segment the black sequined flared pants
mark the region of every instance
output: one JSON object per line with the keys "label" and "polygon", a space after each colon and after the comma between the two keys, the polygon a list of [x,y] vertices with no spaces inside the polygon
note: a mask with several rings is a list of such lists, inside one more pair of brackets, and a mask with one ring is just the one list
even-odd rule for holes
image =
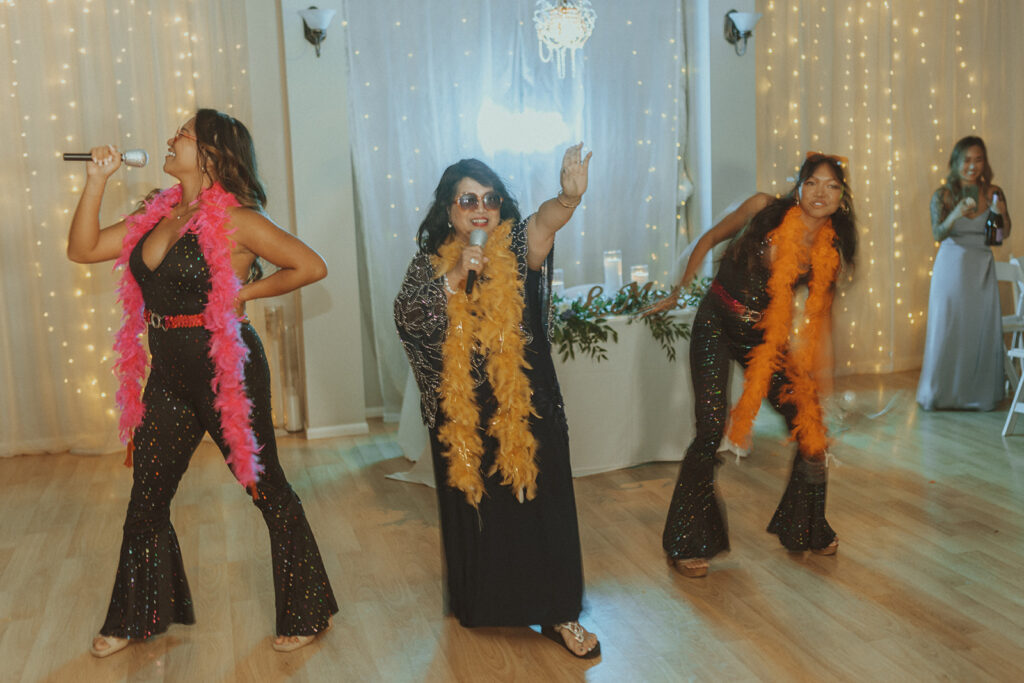
{"label": "black sequined flared pants", "polygon": [[[736,360],[746,367],[748,352],[761,341],[761,333],[727,309],[714,294],[708,294],[701,302],[693,324],[690,347],[690,365],[695,400],[696,434],[683,459],[671,501],[663,534],[663,547],[670,558],[709,558],[730,548],[723,507],[715,491],[714,472],[719,461],[716,454],[724,436],[728,412],[727,388],[730,360]],[[826,547],[836,536],[825,519],[826,476],[824,464],[807,461],[798,451],[794,459],[788,486],[768,528],[790,551]],[[773,375],[768,395],[770,403],[785,419],[792,432],[795,405],[780,400],[787,380],[782,372]]]}
{"label": "black sequined flared pants", "polygon": [[[194,624],[193,605],[175,532],[170,520],[170,502],[204,433],[209,432],[223,454],[228,452],[210,387],[213,367],[207,356],[206,330],[200,327],[149,331],[153,366],[144,394],[145,418],[135,433],[133,484],[112,597],[101,634],[139,640],[165,631],[171,623]],[[311,635],[326,628],[329,618],[338,608],[317,546],[299,499],[287,481],[279,463],[270,408],[270,375],[260,341],[252,327],[244,324],[241,335],[251,354],[245,369],[246,390],[253,403],[252,422],[265,470],[259,481],[256,504],[265,519],[270,537],[276,612],[276,633],[280,635]],[[247,496],[245,489],[238,487],[239,494]]]}

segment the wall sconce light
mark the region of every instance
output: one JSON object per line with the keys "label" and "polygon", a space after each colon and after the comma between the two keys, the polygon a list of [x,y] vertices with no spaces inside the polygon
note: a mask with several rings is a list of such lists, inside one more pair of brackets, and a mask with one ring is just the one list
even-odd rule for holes
{"label": "wall sconce light", "polygon": [[741,56],[745,54],[747,45],[747,40],[752,36],[754,27],[762,17],[762,13],[746,12],[739,12],[735,10],[731,10],[725,14],[724,34],[725,40],[733,45],[737,55]]}
{"label": "wall sconce light", "polygon": [[316,56],[320,58],[320,47],[321,43],[326,37],[326,30],[337,10],[329,9],[319,9],[314,6],[312,6],[307,9],[298,11],[303,20],[305,38],[315,46]]}

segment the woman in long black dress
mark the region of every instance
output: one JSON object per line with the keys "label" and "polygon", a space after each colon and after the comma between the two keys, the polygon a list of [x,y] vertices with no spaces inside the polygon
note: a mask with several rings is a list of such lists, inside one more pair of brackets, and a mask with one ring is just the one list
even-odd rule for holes
{"label": "woman in long black dress", "polygon": [[[724,517],[714,487],[715,456],[726,434],[728,405],[725,392],[731,360],[739,361],[746,369],[744,391],[730,417],[728,438],[744,447],[758,407],[765,396],[784,418],[797,444],[789,483],[768,528],[788,550],[835,554],[839,541],[825,518],[827,435],[823,423],[816,379],[822,354],[828,342],[832,296],[841,268],[853,265],[857,239],[852,203],[841,158],[810,153],[802,166],[795,187],[778,200],[755,194],[734,216],[709,232],[712,244],[739,234],[726,250],[709,292],[699,304],[690,341],[690,366],[694,389],[697,432],[682,461],[663,532],[663,547],[673,568],[690,578],[707,575],[709,558],[730,547]],[[789,339],[794,287],[806,285],[809,291],[805,312],[808,320],[798,341]],[[747,225],[734,217],[757,210]]]}
{"label": "woman in long black dress", "polygon": [[[257,174],[252,140],[245,126],[230,116],[203,108],[169,139],[163,170],[181,183],[148,198],[143,209],[116,224],[100,230],[99,211],[107,181],[122,163],[114,146],[93,148],[83,192],[70,227],[67,254],[73,262],[93,263],[116,259],[123,270],[118,296],[124,306],[124,325],[116,339],[120,431],[134,463],[133,482],[116,577],[107,616],[90,649],[93,655],[103,658],[164,631],[173,623],[194,624],[193,605],[175,532],[170,521],[170,502],[197,446],[207,431],[222,451],[237,480],[249,490],[269,529],[276,609],[275,651],[291,651],[307,644],[329,627],[331,616],[338,608],[303,507],[279,464],[271,415],[269,370],[258,335],[243,315],[246,300],[283,294],[326,276],[326,265],[317,253],[269,220],[262,208],[267,198]],[[260,279],[253,266],[259,256],[280,267],[272,276]],[[144,394],[140,395],[147,362],[140,337],[147,331],[152,360]]]}
{"label": "woman in long black dress", "polygon": [[[583,589],[582,565],[563,404],[551,357],[548,332],[552,251],[555,233],[570,219],[585,190],[590,155],[581,159],[581,144],[566,150],[561,169],[561,191],[525,220],[498,176],[482,162],[468,158],[446,168],[435,191],[433,203],[418,232],[419,253],[413,258],[395,303],[396,324],[422,393],[422,416],[430,432],[446,567],[448,607],[464,627],[542,625],[542,632],[581,658],[599,654],[598,639],[579,624]],[[470,237],[486,235],[486,243]]]}

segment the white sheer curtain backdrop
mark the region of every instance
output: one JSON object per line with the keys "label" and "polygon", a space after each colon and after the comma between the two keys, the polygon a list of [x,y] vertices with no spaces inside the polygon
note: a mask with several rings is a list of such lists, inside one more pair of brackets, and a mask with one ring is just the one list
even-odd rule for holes
{"label": "white sheer curtain backdrop", "polygon": [[91,146],[108,143],[147,149],[152,159],[145,169],[119,171],[108,185],[101,217],[103,225],[117,221],[150,189],[175,182],[160,171],[167,140],[198,106],[216,107],[246,120],[250,95],[245,60],[246,25],[243,4],[173,0],[22,0],[0,4],[0,146],[4,151],[0,174],[0,215],[4,215],[0,243],[0,456],[46,451],[104,452],[117,448],[111,339],[119,324],[111,264],[78,265],[66,260],[65,251],[68,225],[84,181],[84,164],[60,161],[62,151],[87,151]]}
{"label": "white sheer curtain backdrop", "polygon": [[351,68],[350,114],[357,193],[369,281],[369,294],[385,417],[397,419],[408,367],[392,323],[392,302],[416,245],[413,240],[443,169],[461,158],[476,157],[488,163],[506,180],[525,217],[559,190],[559,170],[563,148],[582,140],[595,151],[590,167],[590,188],[582,206],[556,239],[555,265],[565,270],[566,286],[602,280],[602,250],[622,249],[625,281],[631,264],[648,264],[654,280],[666,281],[675,257],[682,150],[680,131],[686,131],[683,19],[679,4],[662,0],[596,3],[596,29],[576,60],[576,75],[559,80],[554,63],[540,62],[531,2],[453,0],[442,4],[405,0],[385,3],[346,2],[345,13]]}
{"label": "white sheer curtain backdrop", "polygon": [[[908,0],[826,3],[815,0],[770,0],[757,5],[766,14],[757,28],[759,188],[781,193],[809,149],[848,156],[861,239],[854,281],[840,291],[835,328],[836,368],[842,372],[888,372],[921,366],[932,264],[936,250],[930,230],[929,199],[947,173],[949,154],[957,139],[978,134],[986,141],[996,181],[1007,191],[1012,215],[1021,216],[1024,196],[1024,128],[1021,116],[1024,106],[1020,73],[1024,52],[1018,33],[1024,24],[1024,3],[1001,0],[962,0],[939,3],[912,2]],[[996,253],[997,260],[1024,253],[1024,230],[1018,229]]]}

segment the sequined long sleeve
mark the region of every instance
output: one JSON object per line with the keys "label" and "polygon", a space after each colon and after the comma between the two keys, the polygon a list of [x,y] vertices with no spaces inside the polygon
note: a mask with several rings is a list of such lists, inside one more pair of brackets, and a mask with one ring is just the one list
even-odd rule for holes
{"label": "sequined long sleeve", "polygon": [[950,212],[945,207],[943,201],[943,188],[940,188],[933,193],[929,206],[932,225],[938,225],[944,221]]}
{"label": "sequined long sleeve", "polygon": [[421,396],[421,410],[424,423],[429,427],[433,427],[437,409],[437,393],[442,365],[441,350],[447,328],[447,299],[441,278],[436,278],[429,254],[418,253],[411,262],[394,303],[394,314],[399,336],[412,368]]}

